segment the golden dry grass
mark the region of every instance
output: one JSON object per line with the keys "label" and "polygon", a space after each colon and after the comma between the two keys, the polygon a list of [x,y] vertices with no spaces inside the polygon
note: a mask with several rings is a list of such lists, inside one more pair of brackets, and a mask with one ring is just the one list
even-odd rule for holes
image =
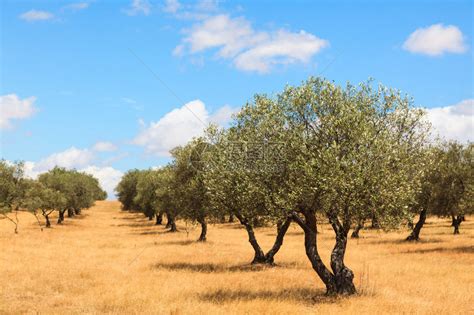
{"label": "golden dry grass", "polygon": [[[430,219],[422,232],[423,241],[416,243],[401,242],[408,231],[387,233],[365,230],[361,232],[361,239],[349,242],[346,263],[355,273],[357,286],[362,293],[350,298],[328,298],[324,296],[324,287],[312,269],[304,253],[303,237],[298,227],[292,226],[276,259],[278,266],[273,268],[251,268],[248,264],[252,257],[252,250],[247,241],[246,232],[237,225],[230,224],[210,226],[207,244],[195,243],[199,230],[181,223],[177,234],[166,233],[163,227],[155,226],[140,214],[119,211],[119,203],[104,201],[85,211],[81,218],[67,219],[63,226],[53,225],[52,229],[40,231],[31,215],[20,213],[20,234],[14,235],[11,223],[0,219],[1,254],[0,259],[0,313],[11,314],[33,313],[48,314],[83,313],[146,314],[257,314],[349,313],[460,314],[474,313],[474,271],[474,224],[470,219],[461,225],[461,235],[454,236],[447,220]],[[318,238],[320,250],[327,262],[334,238],[328,226],[324,226]],[[259,240],[267,249],[274,239],[274,228],[264,228],[257,231]]]}

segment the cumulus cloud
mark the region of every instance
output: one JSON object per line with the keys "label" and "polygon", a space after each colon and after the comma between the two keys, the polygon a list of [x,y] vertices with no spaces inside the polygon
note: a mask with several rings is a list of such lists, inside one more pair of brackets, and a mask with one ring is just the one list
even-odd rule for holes
{"label": "cumulus cloud", "polygon": [[115,195],[114,190],[123,175],[123,172],[112,167],[108,166],[104,167],[100,167],[91,165],[84,168],[79,171],[81,171],[91,175],[98,179],[101,186],[107,193],[109,199],[113,199]]}
{"label": "cumulus cloud", "polygon": [[33,115],[36,111],[34,104],[36,100],[36,97],[30,97],[22,100],[15,94],[10,94],[6,95],[0,96],[0,129],[10,128],[12,125],[11,121],[17,119],[25,119]]}
{"label": "cumulus cloud", "polygon": [[151,11],[151,7],[150,3],[146,0],[132,0],[132,1],[129,8],[124,11],[129,15],[133,16],[141,14],[145,15],[149,15]]}
{"label": "cumulus cloud", "polygon": [[117,146],[110,142],[98,142],[93,146],[93,150],[95,151],[102,152],[110,152],[115,151],[117,150]]}
{"label": "cumulus cloud", "polygon": [[94,153],[87,149],[78,149],[74,147],[73,147],[61,152],[51,154],[51,155],[41,160],[34,166],[33,171],[39,172],[48,170],[56,166],[68,168],[80,168],[85,166],[89,164],[94,158]]}
{"label": "cumulus cloud", "polygon": [[46,11],[34,10],[30,10],[20,15],[19,18],[29,22],[49,20],[53,18],[55,16],[51,13]]}
{"label": "cumulus cloud", "polygon": [[133,141],[134,144],[145,147],[145,152],[158,156],[170,156],[169,151],[175,147],[180,145],[184,145],[194,137],[201,136],[206,126],[211,122],[215,122],[221,124],[225,124],[236,110],[228,106],[222,107],[213,114],[210,115],[203,102],[199,100],[194,100],[184,105],[180,108],[172,110],[156,122],[152,122],[141,131]]}
{"label": "cumulus cloud", "polygon": [[304,31],[294,33],[286,30],[281,30],[274,32],[257,31],[253,29],[249,21],[242,17],[232,18],[228,15],[222,14],[207,18],[186,31],[186,35],[178,46],[174,50],[174,55],[182,55],[187,52],[193,54],[205,51],[209,49],[217,49],[217,57],[231,60],[237,69],[248,71],[255,71],[261,73],[269,72],[276,64],[289,64],[299,62],[303,63],[307,62],[322,49],[329,46],[329,42]]}
{"label": "cumulus cloud", "polygon": [[427,109],[428,118],[433,127],[435,135],[438,135],[442,138],[449,140],[457,140],[463,142],[474,141],[474,99],[468,99],[452,106],[440,107]]}
{"label": "cumulus cloud", "polygon": [[417,53],[432,56],[437,56],[442,55],[445,53],[464,53],[467,49],[466,45],[464,42],[464,37],[459,28],[453,25],[444,26],[443,24],[435,24],[428,27],[418,29],[409,35],[408,39],[403,43],[403,48],[413,53]]}
{"label": "cumulus cloud", "polygon": [[219,125],[224,125],[228,123],[231,119],[233,114],[234,115],[241,109],[233,107],[226,105],[217,110],[217,111],[210,116],[210,122],[215,123]]}

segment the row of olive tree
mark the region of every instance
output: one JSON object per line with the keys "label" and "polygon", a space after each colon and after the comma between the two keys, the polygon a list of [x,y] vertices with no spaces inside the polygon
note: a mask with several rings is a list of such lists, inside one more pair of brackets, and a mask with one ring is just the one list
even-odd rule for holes
{"label": "row of olive tree", "polygon": [[[18,217],[17,215],[19,210],[26,210],[34,214],[41,227],[41,223],[38,218],[38,213],[44,217],[46,227],[51,227],[50,215],[54,212],[58,212],[58,225],[64,221],[64,215],[67,211],[69,217],[80,214],[82,209],[88,208],[92,206],[95,200],[104,200],[107,196],[106,192],[102,190],[97,179],[90,175],[74,170],[67,170],[63,168],[56,167],[47,172],[40,175],[37,180],[29,179],[24,176],[24,166],[22,162],[11,164],[1,159],[0,164],[0,212],[3,218],[10,220],[15,226],[15,232],[18,232]],[[11,212],[15,212],[14,218],[10,216]]]}
{"label": "row of olive tree", "polygon": [[[235,216],[247,231],[250,243],[255,252],[253,262],[272,264],[291,222],[295,222],[303,231],[306,254],[314,270],[326,286],[328,294],[354,294],[353,273],[344,262],[349,229],[362,226],[365,220],[376,218],[377,225],[386,229],[395,228],[411,220],[415,212],[419,211],[426,181],[433,172],[433,165],[438,165],[434,153],[440,150],[431,140],[423,110],[414,107],[411,99],[394,90],[380,86],[375,89],[371,83],[342,87],[323,79],[311,78],[300,86],[287,88],[274,98],[259,94],[237,114],[229,128],[209,127],[204,136],[172,151],[173,161],[163,169],[143,171],[134,170],[126,174],[117,188],[118,195],[124,209],[153,210],[154,214],[165,213],[173,221],[178,217],[199,222],[202,227],[201,240],[205,239],[208,221],[227,215]],[[460,191],[450,180],[445,183],[451,190],[439,189],[436,209],[441,212],[460,208],[465,213],[473,208],[468,204],[472,196],[472,146],[462,149],[463,166],[456,171],[462,174],[462,197],[458,203],[443,201]],[[334,232],[335,245],[331,253],[329,267],[322,261],[317,245],[317,224],[321,222],[329,222]],[[274,223],[277,228],[277,237],[272,247],[266,254],[258,242],[254,230],[257,225]],[[451,176],[455,168],[448,159],[444,171]],[[148,175],[145,185],[142,176],[148,171]]]}

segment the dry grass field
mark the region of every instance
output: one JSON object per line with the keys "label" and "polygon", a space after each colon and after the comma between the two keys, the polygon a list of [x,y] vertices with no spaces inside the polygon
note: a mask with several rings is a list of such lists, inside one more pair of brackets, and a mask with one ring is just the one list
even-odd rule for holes
{"label": "dry grass field", "polygon": [[[140,214],[123,212],[118,202],[100,201],[80,217],[66,220],[65,224],[41,232],[30,214],[20,213],[20,232],[15,236],[11,223],[0,219],[1,254],[0,259],[0,314],[74,314],[78,313],[151,314],[300,314],[310,313],[419,314],[474,314],[474,223],[470,217],[461,226],[461,235],[454,236],[448,220],[430,219],[422,232],[423,241],[416,243],[401,242],[408,231],[385,233],[367,230],[361,231],[361,239],[349,241],[346,263],[354,271],[360,295],[348,298],[330,298],[324,296],[324,287],[310,266],[304,252],[302,233],[296,225],[290,228],[281,251],[276,256],[277,267],[270,268],[252,267],[248,265],[253,255],[245,230],[236,224],[209,226],[208,244],[194,243],[200,229],[179,222],[180,233],[166,233],[163,227],[154,225]],[[333,243],[333,235],[328,226],[324,226],[319,236],[320,251],[327,260]],[[271,227],[257,230],[259,241],[268,249],[276,232]]]}

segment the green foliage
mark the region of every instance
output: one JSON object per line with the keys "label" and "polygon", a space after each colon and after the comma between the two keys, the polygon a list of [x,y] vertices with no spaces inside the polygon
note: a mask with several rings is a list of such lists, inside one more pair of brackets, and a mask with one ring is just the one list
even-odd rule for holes
{"label": "green foliage", "polygon": [[444,217],[449,216],[459,216],[474,213],[474,178],[473,174],[474,164],[474,145],[471,143],[465,145],[455,142],[449,142],[433,149],[434,168],[428,173],[422,190],[418,196],[420,204],[425,206],[429,213]]}
{"label": "green foliage", "polygon": [[139,205],[134,203],[134,200],[137,194],[137,186],[138,178],[140,171],[136,168],[125,173],[121,179],[121,180],[115,189],[117,193],[118,199],[121,203],[124,210],[141,210]]}
{"label": "green foliage", "polygon": [[5,214],[19,207],[20,204],[25,192],[26,186],[26,182],[23,176],[23,163],[19,162],[12,164],[7,163],[5,160],[0,160],[0,214]]}

